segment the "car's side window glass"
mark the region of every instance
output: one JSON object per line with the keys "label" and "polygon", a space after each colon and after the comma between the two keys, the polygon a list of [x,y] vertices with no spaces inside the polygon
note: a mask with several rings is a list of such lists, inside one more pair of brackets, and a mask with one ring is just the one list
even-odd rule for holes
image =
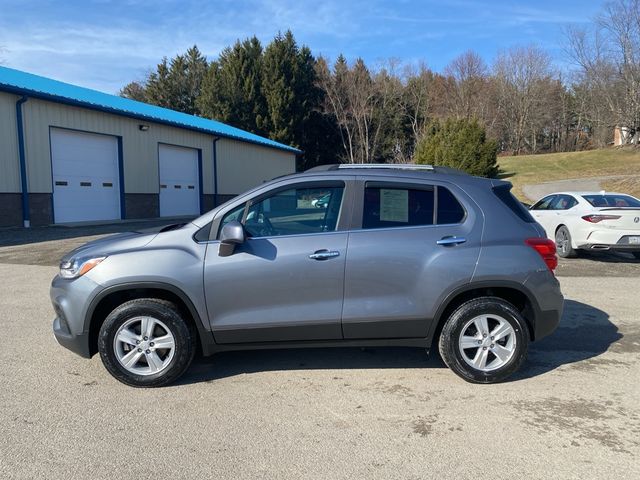
{"label": "car's side window glass", "polygon": [[247,203],[243,203],[243,204],[237,207],[226,213],[223,217],[219,227],[220,232],[224,226],[228,223],[232,221],[237,221],[241,223],[244,212]]}
{"label": "car's side window glass", "polygon": [[550,209],[555,210],[567,210],[574,206],[577,203],[575,199],[569,195],[558,195],[555,199],[550,205]]}
{"label": "car's side window glass", "polygon": [[538,202],[532,207],[532,210],[549,210],[550,208],[551,203],[557,198],[555,195],[551,195],[542,199]]}
{"label": "car's side window glass", "polygon": [[252,237],[276,236],[327,232],[336,230],[341,207],[344,189],[344,185],[338,186],[334,183],[325,187],[320,186],[293,188],[276,192],[275,194],[250,205],[244,223],[247,234]]}
{"label": "car's side window glass", "polygon": [[367,229],[429,225],[434,225],[434,188],[424,188],[426,189],[388,186],[366,186],[364,199],[362,228]]}
{"label": "car's side window glass", "polygon": [[465,216],[465,210],[452,193],[445,187],[437,186],[437,224],[454,224],[462,222]]}

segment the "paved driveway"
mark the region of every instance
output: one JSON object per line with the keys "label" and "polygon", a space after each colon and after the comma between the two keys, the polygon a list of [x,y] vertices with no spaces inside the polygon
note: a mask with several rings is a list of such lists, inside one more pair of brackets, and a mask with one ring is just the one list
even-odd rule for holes
{"label": "paved driveway", "polygon": [[616,180],[628,178],[637,178],[638,174],[629,174],[631,175],[606,176],[572,179],[555,181],[538,184],[524,185],[522,188],[524,195],[533,203],[545,196],[553,193],[567,191],[598,191],[602,190],[602,182],[609,180]]}
{"label": "paved driveway", "polygon": [[[375,479],[446,478],[472,479],[555,478],[640,478],[640,415],[638,373],[640,364],[639,275],[598,278],[602,263],[588,262],[593,276],[560,276],[567,303],[560,328],[554,335],[532,346],[528,362],[512,381],[499,385],[483,386],[467,384],[446,369],[436,355],[429,358],[419,349],[336,349],[235,352],[197,360],[178,385],[152,390],[133,389],[119,384],[107,374],[97,357],[86,361],[56,345],[51,332],[52,313],[47,289],[56,267],[20,263],[14,257],[14,264],[0,263],[0,440],[0,478],[7,478],[255,478],[371,478]],[[35,242],[30,248],[37,257],[39,246]],[[612,273],[621,264],[611,263]]]}

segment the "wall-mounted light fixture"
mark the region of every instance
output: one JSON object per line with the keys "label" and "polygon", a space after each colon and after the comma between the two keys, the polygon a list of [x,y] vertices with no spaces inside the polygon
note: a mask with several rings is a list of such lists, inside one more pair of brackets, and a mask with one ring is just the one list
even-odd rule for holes
{"label": "wall-mounted light fixture", "polygon": [[139,130],[141,131],[145,131],[145,132],[149,130],[149,125],[141,124],[139,126]]}

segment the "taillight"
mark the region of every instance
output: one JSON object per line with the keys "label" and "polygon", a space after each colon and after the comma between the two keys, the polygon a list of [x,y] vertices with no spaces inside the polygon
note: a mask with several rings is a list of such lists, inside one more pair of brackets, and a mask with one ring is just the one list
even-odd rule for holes
{"label": "taillight", "polygon": [[582,217],[582,219],[588,222],[593,223],[598,223],[604,220],[616,220],[621,218],[621,216],[617,215],[607,215],[593,214],[591,215],[587,215]]}
{"label": "taillight", "polygon": [[530,238],[525,240],[525,243],[538,252],[548,267],[552,271],[558,266],[558,260],[556,254],[556,245],[554,241],[546,238]]}

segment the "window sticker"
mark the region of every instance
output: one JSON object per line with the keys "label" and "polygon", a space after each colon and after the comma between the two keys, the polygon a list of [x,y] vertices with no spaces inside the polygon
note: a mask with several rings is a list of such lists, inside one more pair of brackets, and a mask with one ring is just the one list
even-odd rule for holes
{"label": "window sticker", "polygon": [[408,223],[408,190],[390,189],[380,189],[380,221],[401,222]]}

